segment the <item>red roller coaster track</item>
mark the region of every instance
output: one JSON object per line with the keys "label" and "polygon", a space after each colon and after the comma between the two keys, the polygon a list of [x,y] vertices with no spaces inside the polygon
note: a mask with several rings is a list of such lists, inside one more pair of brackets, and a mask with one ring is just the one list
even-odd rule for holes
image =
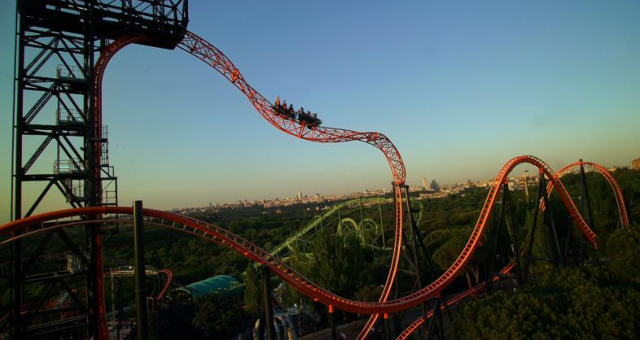
{"label": "red roller coaster track", "polygon": [[325,127],[311,127],[299,122],[285,118],[275,113],[273,104],[247,83],[242,75],[229,58],[214,46],[194,33],[187,31],[185,37],[178,47],[208,64],[230,81],[234,86],[244,93],[261,116],[274,126],[284,132],[305,140],[326,143],[334,143],[354,141],[359,141],[371,144],[383,152],[391,168],[394,184],[399,185],[404,184],[406,176],[405,167],[399,152],[390,140],[383,134],[376,132],[358,132],[344,129]]}
{"label": "red roller coaster track", "polygon": [[[173,274],[171,270],[165,269],[161,269],[156,271],[159,275],[161,273],[165,275],[165,280],[164,284],[159,292],[156,297],[157,299],[162,301],[165,297],[166,294],[171,286],[173,278]],[[118,275],[126,277],[133,277],[135,273],[133,269],[128,271],[124,274],[120,273],[116,270],[112,270],[105,273],[103,277],[108,277],[112,278],[118,276]]]}
{"label": "red roller coaster track", "polygon": [[[379,302],[387,301],[392,289],[401,255],[403,214],[402,216],[403,203],[400,185],[404,184],[406,177],[406,170],[400,154],[389,138],[379,132],[359,132],[343,129],[320,126],[309,126],[304,123],[285,118],[275,113],[273,104],[247,83],[241,73],[228,57],[213,45],[195,34],[188,31],[178,47],[201,60],[212,67],[227,79],[246,96],[261,116],[274,126],[284,132],[305,140],[324,143],[335,143],[355,141],[361,141],[374,146],[382,151],[391,169],[394,185],[394,192],[396,205],[395,209],[396,213],[393,254],[389,272]],[[377,320],[378,315],[373,315],[365,326],[359,338],[366,336]]]}
{"label": "red roller coaster track", "polygon": [[[390,166],[395,186],[396,212],[394,255],[384,290],[379,302],[365,302],[346,299],[327,291],[308,280],[287,265],[250,242],[228,231],[197,220],[160,211],[145,209],[143,214],[151,219],[148,223],[189,233],[213,241],[240,253],[253,261],[269,265],[272,271],[297,290],[319,302],[331,307],[354,313],[375,315],[392,313],[413,307],[439,295],[464,269],[479,245],[502,184],[516,165],[527,163],[536,166],[547,176],[574,220],[590,242],[597,248],[596,235],[582,218],[563,185],[548,166],[538,158],[531,156],[520,156],[509,161],[500,171],[489,192],[479,218],[469,240],[454,263],[434,282],[409,295],[387,301],[397,270],[402,242],[402,194],[399,186],[405,183],[406,171],[399,152],[387,137],[377,132],[361,132],[325,127],[312,127],[275,115],[272,104],[249,85],[239,71],[227,57],[214,46],[192,33],[188,32],[179,47],[213,67],[245,94],[257,111],[270,123],[281,130],[302,139],[318,142],[329,143],[359,141],[371,144],[383,152]],[[14,240],[45,230],[89,223],[85,221],[57,221],[65,218],[77,216],[95,216],[94,222],[104,220],[102,214],[132,214],[132,209],[128,207],[87,207],[52,212],[29,217],[0,226],[0,235],[7,236],[0,244],[5,244]],[[102,76],[107,63],[116,52],[128,44],[143,41],[146,37],[133,35],[122,38],[107,47],[99,59],[96,69],[100,73],[96,77],[97,112],[100,117],[101,98],[100,91]],[[360,335],[364,338],[375,321],[373,317]],[[103,290],[101,286],[99,290],[101,301]],[[100,304],[104,313],[104,300]]]}
{"label": "red roller coaster track", "polygon": [[[130,34],[124,36],[110,44],[102,51],[96,63],[94,70],[95,74],[93,86],[94,90],[94,115],[95,119],[93,128],[94,134],[98,140],[102,139],[102,84],[106,67],[115,54],[123,48],[131,44],[149,41],[154,39],[142,34]],[[96,280],[96,294],[99,298],[97,306],[97,314],[105,317],[99,318],[98,327],[98,332],[103,339],[108,339],[109,333],[106,317],[106,308],[104,300],[104,290],[102,248],[102,239],[100,235],[96,235],[95,241],[98,250],[94,261]],[[102,143],[92,143],[96,164],[101,164],[102,150]],[[95,185],[94,191],[101,194],[102,190],[101,181],[94,181]],[[101,167],[95,167],[95,178],[101,178]],[[99,219],[99,216],[92,216],[93,219]],[[89,313],[95,313],[91,309]]]}
{"label": "red roller coaster track", "polygon": [[[597,163],[589,162],[584,162],[583,160],[567,165],[560,169],[556,174],[556,178],[560,178],[571,170],[582,166],[591,168],[604,176],[614,193],[622,227],[629,228],[629,221],[626,206],[620,185],[610,172],[605,168]],[[476,295],[486,290],[487,286],[485,281],[445,302],[449,307],[462,301],[468,297]],[[417,319],[400,334],[397,339],[401,340],[405,339],[423,324],[429,318],[433,316],[435,310],[430,310],[426,316],[422,316]],[[492,278],[494,282],[499,280],[502,275],[510,273],[515,267],[515,262],[511,261],[507,266],[500,271],[500,273]],[[549,182],[546,189],[548,194],[552,193],[554,187],[553,182]],[[540,208],[544,210],[544,201],[540,201]]]}
{"label": "red roller coaster track", "polygon": [[[610,186],[614,194],[619,214],[621,226],[625,228],[629,227],[629,217],[626,206],[622,189],[611,172],[601,165],[591,162],[587,162],[580,160],[582,161],[575,162],[565,166],[559,170],[556,175],[560,177],[574,169],[581,166],[589,168],[601,174],[606,180]],[[551,194],[553,184],[549,183],[547,187],[547,192]]]}
{"label": "red roller coaster track", "polygon": [[[323,127],[310,127],[292,120],[286,119],[274,112],[273,105],[257,91],[248,84],[238,69],[225,54],[208,42],[188,31],[183,41],[179,44],[180,48],[202,60],[224,76],[237,88],[244,93],[255,108],[267,121],[282,131],[300,138],[317,142],[333,142],[360,141],[372,144],[383,152],[390,166],[395,184],[404,184],[406,173],[400,154],[390,140],[385,136],[376,132],[358,132],[342,129]],[[458,259],[450,269],[433,284],[422,290],[433,291],[438,293],[443,282],[449,282],[449,278],[457,276],[468,262],[466,255],[472,254],[476,247],[479,238],[475,233],[480,234],[484,228],[490,214],[501,183],[499,180],[492,188],[482,213],[474,231],[475,240],[471,239]],[[399,262],[402,239],[402,199],[400,191],[396,187],[396,221],[394,249],[390,270],[379,303],[383,303],[388,299],[396,274]],[[595,235],[579,214],[575,206],[559,181],[551,181],[558,184],[560,195],[572,216],[595,247]],[[534,157],[525,158],[512,160],[514,166],[523,162],[528,162],[537,166],[546,173],[549,178],[553,177],[552,172],[546,164]],[[377,312],[368,322],[358,338],[364,338],[373,326],[379,315]],[[506,166],[501,173],[505,176],[513,167]]]}
{"label": "red roller coaster track", "polygon": [[[284,263],[250,242],[224,229],[190,218],[156,210],[144,209],[144,215],[151,219],[147,223],[189,233],[212,241],[238,252],[253,261],[270,266],[273,272],[297,290],[319,302],[348,312],[364,314],[376,314],[391,313],[410,308],[435,297],[460,274],[474,253],[485,230],[500,187],[515,166],[525,163],[536,165],[554,184],[563,201],[589,241],[595,245],[595,235],[581,218],[562,185],[544,163],[532,156],[521,156],[513,159],[504,166],[497,177],[486,200],[478,222],[468,242],[455,262],[440,278],[418,291],[407,296],[383,302],[365,302],[346,299],[327,291],[308,280]],[[88,221],[57,221],[61,219],[76,216],[111,214],[132,214],[132,207],[88,207],[45,213],[8,223],[0,227],[0,235],[9,237],[0,243],[5,244],[19,238],[54,228],[86,224]],[[14,232],[23,231],[19,235]]]}

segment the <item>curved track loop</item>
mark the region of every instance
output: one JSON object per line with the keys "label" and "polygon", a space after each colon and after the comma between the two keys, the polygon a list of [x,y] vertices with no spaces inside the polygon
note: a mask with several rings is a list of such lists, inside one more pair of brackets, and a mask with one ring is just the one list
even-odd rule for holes
{"label": "curved track loop", "polygon": [[162,301],[164,298],[170,287],[172,283],[173,278],[173,274],[171,270],[163,269],[158,271],[166,275],[166,282],[163,288],[158,295],[157,298]]}
{"label": "curved track loop", "polygon": [[344,129],[325,127],[310,127],[294,120],[287,119],[275,114],[273,104],[248,84],[240,72],[231,61],[218,48],[188,30],[183,40],[178,47],[208,64],[230,81],[233,85],[246,95],[250,102],[261,115],[265,119],[274,126],[284,132],[302,139],[316,142],[329,143],[334,143],[354,141],[359,141],[371,144],[383,152],[391,168],[395,185],[404,185],[406,174],[405,167],[400,154],[391,141],[383,134],[376,132],[358,132]]}
{"label": "curved track loop", "polygon": [[[156,224],[175,229],[178,224],[181,230],[216,242],[239,252],[251,260],[269,265],[273,272],[302,293],[324,304],[350,312],[364,314],[392,313],[412,307],[436,296],[464,269],[478,245],[485,228],[501,184],[512,169],[518,164],[527,163],[535,165],[550,178],[568,210],[591,243],[596,247],[596,235],[583,220],[564,188],[545,163],[532,156],[522,156],[513,159],[504,166],[491,189],[472,235],[458,258],[442,276],[426,287],[405,297],[387,301],[397,270],[402,239],[402,193],[399,186],[405,183],[406,171],[399,152],[387,137],[376,132],[361,132],[325,127],[309,127],[295,121],[286,119],[275,114],[271,103],[263,97],[246,82],[239,71],[225,55],[212,45],[188,31],[179,47],[213,67],[245,94],[257,111],[269,122],[281,130],[302,139],[326,143],[360,141],[373,145],[383,152],[390,166],[394,181],[394,193],[396,200],[396,220],[394,250],[389,274],[379,303],[354,301],[340,297],[327,291],[307,280],[288,266],[258,247],[232,233],[200,221],[164,212],[145,209],[144,214],[160,220]],[[91,216],[95,218],[105,214],[132,214],[132,208],[89,207],[42,214],[26,218],[0,226],[0,235],[26,229],[25,233],[8,240],[32,234],[45,229],[43,222],[72,216]],[[113,55],[127,44],[144,40],[145,36],[129,36],[130,40],[122,39],[107,47],[100,58],[101,72]],[[101,114],[101,91],[97,91],[96,110]],[[376,318],[372,318],[359,337],[365,337]],[[95,77],[97,89],[101,87],[102,74]],[[98,128],[102,122],[99,115],[93,127]],[[104,313],[104,298],[99,298],[100,307]],[[103,295],[103,287],[98,287],[99,297]],[[106,333],[106,327],[101,327],[101,337]]]}
{"label": "curved track loop", "polygon": [[[462,272],[476,249],[485,230],[492,208],[495,204],[501,184],[504,183],[512,169],[519,164],[528,163],[537,166],[555,185],[555,189],[560,195],[567,208],[589,241],[596,247],[596,236],[580,216],[564,188],[551,171],[541,160],[531,156],[520,156],[509,161],[500,172],[493,184],[475,228],[468,242],[455,262],[440,278],[418,291],[407,296],[384,302],[362,302],[343,298],[329,292],[309,281],[287,265],[252,243],[226,230],[195,219],[155,210],[145,209],[143,214],[150,219],[147,223],[185,232],[217,243],[240,253],[250,260],[269,265],[273,272],[297,290],[319,302],[351,313],[371,314],[391,313],[410,308],[435,297]],[[0,243],[6,243],[21,237],[59,226],[45,222],[75,216],[113,214],[132,214],[132,207],[88,207],[47,213],[26,218],[0,226],[0,235],[13,235]],[[20,235],[12,234],[19,230],[26,231]],[[85,221],[70,222],[81,225]]]}
{"label": "curved track loop", "polygon": [[384,199],[377,197],[373,198],[365,197],[347,201],[339,204],[317,217],[303,228],[273,249],[270,254],[274,256],[281,257],[278,255],[286,249],[291,247],[292,244],[314,230],[331,216],[339,211],[343,208],[360,203],[387,203],[391,202],[391,199]]}
{"label": "curved track loop", "polygon": [[[360,141],[373,145],[383,152],[390,166],[394,181],[394,193],[396,200],[396,220],[394,250],[389,274],[379,303],[361,302],[345,299],[328,292],[309,281],[278,260],[249,242],[221,229],[188,219],[185,224],[193,227],[193,234],[215,240],[220,239],[220,243],[240,252],[254,261],[269,264],[274,272],[285,281],[303,293],[327,305],[354,313],[369,314],[391,313],[411,307],[438,295],[464,268],[477,247],[499,190],[500,184],[515,165],[522,163],[530,163],[539,167],[554,183],[563,201],[589,240],[595,245],[595,235],[581,218],[562,185],[553,175],[550,169],[537,158],[525,156],[514,159],[505,165],[489,194],[479,220],[465,248],[453,265],[439,278],[433,283],[410,295],[390,301],[386,301],[394,281],[398,264],[402,239],[402,193],[399,186],[405,182],[406,173],[400,154],[387,137],[376,132],[364,133],[341,129],[322,127],[308,127],[292,120],[285,119],[275,114],[271,103],[263,97],[246,82],[239,71],[227,57],[216,48],[193,33],[188,32],[179,47],[213,67],[243,92],[262,116],[273,125],[285,132],[300,138],[312,141],[328,143],[352,141]],[[106,208],[92,207],[66,211],[67,216],[78,214],[98,216],[104,213],[129,213],[131,208]],[[110,58],[119,50],[129,43],[143,40],[145,36],[131,36],[128,42],[123,39],[107,47],[100,59],[104,59],[102,70]],[[5,232],[19,225],[29,228],[28,224],[33,218],[26,218],[1,227]],[[170,214],[148,210],[157,215],[167,214],[161,219],[176,222],[180,218]],[[360,337],[366,336],[377,318],[371,318]],[[100,111],[100,95],[98,90],[97,106]],[[99,299],[101,305],[104,310],[104,299]],[[99,83],[103,77],[97,76],[95,80]],[[104,295],[101,289],[100,296]]]}
{"label": "curved track loop", "polygon": [[[321,225],[331,216],[335,214],[342,209],[346,207],[362,203],[369,203],[388,204],[393,202],[393,199],[389,198],[385,199],[378,197],[363,197],[346,201],[335,206],[324,213],[314,218],[311,222],[270,251],[270,254],[277,257],[283,257],[279,254],[291,247],[293,243],[302,238],[307,234],[312,232]],[[419,208],[419,212],[415,220],[421,222],[424,211],[424,207],[421,201],[411,198],[412,205],[417,205]],[[361,229],[366,225],[371,225],[371,222],[381,233],[384,226],[378,226],[376,222],[370,219],[366,218],[358,225]],[[382,248],[388,249],[383,246]]]}
{"label": "curved track loop", "polygon": [[[518,165],[526,163],[534,165],[539,169],[540,173],[545,175],[553,185],[570,214],[578,226],[593,246],[597,249],[596,235],[584,220],[569,195],[564,186],[546,163],[534,156],[520,156],[512,159],[506,163],[496,177],[488,194],[478,220],[469,240],[463,249],[461,254],[451,267],[439,278],[427,288],[436,284],[441,280],[448,278],[447,274],[452,271],[452,268],[460,268],[455,273],[454,277],[461,273],[471,257],[464,254],[474,254],[481,235],[485,229],[503,183],[507,182],[509,173]],[[468,296],[480,292],[485,289],[485,284],[483,283],[454,298],[456,303]],[[421,317],[411,324],[399,339],[404,339],[416,329],[425,321],[425,317]],[[500,272],[503,274],[510,272],[513,268],[515,264],[511,263]],[[498,280],[500,276],[494,276],[493,281]],[[427,314],[427,318],[433,314],[433,311]],[[453,299],[447,304],[453,304]],[[435,294],[431,297],[438,297]]]}
{"label": "curved track loop", "polygon": [[[572,170],[581,166],[587,167],[600,173],[608,182],[614,194],[620,217],[621,227],[625,228],[629,227],[629,217],[623,194],[622,188],[618,183],[611,172],[601,165],[593,162],[578,161],[578,162],[573,163],[566,166],[557,171],[556,176],[561,177]],[[553,189],[553,183],[549,183],[547,187],[547,194],[551,193]]]}
{"label": "curved track loop", "polygon": [[[629,223],[627,209],[622,192],[621,187],[611,172],[601,165],[593,162],[578,161],[565,166],[556,172],[556,181],[560,182],[558,179],[572,170],[581,166],[590,168],[598,172],[603,175],[613,190],[617,205],[622,228],[629,228]],[[486,283],[481,283],[447,301],[447,305],[454,305],[460,302],[470,296],[474,296],[482,292],[486,289]],[[426,320],[432,316],[434,311],[432,310],[428,312],[426,317],[421,317],[414,321],[397,339],[400,340],[405,339],[423,324]],[[507,274],[516,266],[512,260],[498,275],[494,276],[492,280],[495,282],[499,280],[501,276]],[[554,182],[550,181],[547,186],[546,190],[548,195],[552,193],[554,188]],[[544,208],[544,202],[540,201],[540,206],[543,211]]]}
{"label": "curved track loop", "polygon": [[[156,298],[161,301],[163,300],[171,285],[173,277],[173,274],[171,270],[163,269],[157,270],[147,271],[146,275],[147,277],[162,274],[166,277],[164,285],[158,294]],[[112,270],[105,273],[103,277],[111,277],[111,278],[119,276],[122,277],[132,277],[136,274],[134,270],[130,270],[125,273],[121,273],[117,271]]]}
{"label": "curved track loop", "polygon": [[[359,132],[343,129],[320,126],[316,127],[307,126],[303,123],[277,115],[274,110],[274,106],[256,90],[248,84],[240,72],[226,55],[214,46],[194,33],[187,31],[183,40],[179,43],[178,47],[206,63],[220,73],[245,95],[261,116],[274,126],[284,132],[305,140],[324,143],[334,143],[356,141],[364,142],[374,146],[382,151],[390,167],[393,176],[396,211],[394,243],[392,259],[389,272],[379,302],[386,301],[391,291],[396,275],[401,253],[403,224],[402,193],[400,186],[405,183],[406,175],[405,167],[400,154],[392,142],[383,134],[376,132]],[[359,338],[365,337],[379,316],[374,315],[365,326]]]}

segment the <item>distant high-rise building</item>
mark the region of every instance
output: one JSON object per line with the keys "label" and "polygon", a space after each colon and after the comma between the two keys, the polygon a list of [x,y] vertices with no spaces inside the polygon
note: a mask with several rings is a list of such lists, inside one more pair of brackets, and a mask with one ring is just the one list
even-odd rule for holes
{"label": "distant high-rise building", "polygon": [[636,170],[640,170],[640,158],[639,158],[632,160],[632,169]]}
{"label": "distant high-rise building", "polygon": [[434,191],[440,191],[440,185],[434,180],[432,180],[430,187],[431,190]]}
{"label": "distant high-rise building", "polygon": [[422,185],[426,191],[427,190],[429,189],[428,183],[426,177],[423,177],[422,180]]}
{"label": "distant high-rise building", "polygon": [[302,199],[302,193],[301,192],[297,192],[297,199],[300,200]]}

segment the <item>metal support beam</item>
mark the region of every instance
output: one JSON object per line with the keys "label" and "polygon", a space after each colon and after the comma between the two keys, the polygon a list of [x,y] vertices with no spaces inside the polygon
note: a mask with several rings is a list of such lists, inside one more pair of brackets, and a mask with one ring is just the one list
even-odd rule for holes
{"label": "metal support beam", "polygon": [[489,268],[487,275],[487,290],[490,294],[492,290],[493,281],[492,279],[495,268],[495,264],[496,260],[498,247],[499,243],[500,232],[502,228],[503,223],[506,209],[505,208],[505,202],[504,191],[503,194],[503,201],[502,199],[498,220],[498,224],[494,232],[493,237],[494,244],[491,250],[491,254],[489,260],[490,263]]}
{"label": "metal support beam", "polygon": [[380,223],[380,227],[382,238],[382,246],[385,247],[386,247],[385,231],[384,223],[382,215],[381,199],[378,195],[378,211]]}
{"label": "metal support beam", "polygon": [[548,229],[549,244],[552,258],[553,262],[556,267],[563,263],[562,254],[560,249],[560,245],[558,240],[557,231],[555,224],[555,220],[553,214],[552,208],[546,190],[543,190],[543,195],[542,200],[543,200],[545,209],[544,212],[545,221],[547,225]]}
{"label": "metal support beam", "polygon": [[516,228],[513,216],[512,205],[510,198],[508,183],[503,183],[504,198],[503,202],[507,211],[509,226],[512,249],[515,257],[516,265],[516,272],[518,285],[522,287],[523,281],[522,270],[520,258],[520,251]]}
{"label": "metal support beam", "polygon": [[144,340],[148,339],[147,315],[146,298],[145,261],[144,257],[143,218],[143,206],[142,201],[135,201],[133,205],[134,233],[134,245],[135,267],[135,285],[136,307],[136,311],[137,327],[136,325],[137,340]]}
{"label": "metal support beam", "polygon": [[[593,215],[591,208],[590,200],[584,167],[584,166],[581,162],[580,167],[580,190],[581,192],[579,202],[579,206],[580,214],[585,217],[585,220],[593,231],[596,231],[595,226]],[[579,256],[579,260],[578,260],[580,264],[584,263],[585,255],[584,234],[580,233]],[[585,205],[587,214],[588,212],[588,217],[586,216],[585,211]],[[578,161],[582,162],[582,158]]]}
{"label": "metal support beam", "polygon": [[440,299],[436,299],[436,301],[434,309],[434,313],[429,322],[427,338],[429,340],[434,339],[435,336],[442,340],[444,339],[444,333],[443,335],[440,304],[441,303]]}
{"label": "metal support beam", "polygon": [[[623,188],[620,190],[622,191],[623,201],[626,207],[630,207],[630,203],[626,194],[626,190]],[[627,216],[627,220],[629,221],[633,220],[631,218],[631,212],[629,208],[626,209]]]}
{"label": "metal support beam", "polygon": [[[413,213],[411,207],[409,193],[409,189],[408,185],[403,186],[405,192],[405,196],[407,212],[409,219],[413,252],[413,262],[415,267],[417,284],[419,289],[423,288],[421,271],[420,264],[418,260],[418,242],[417,238],[420,237],[419,241],[425,256],[425,260],[430,267],[430,262],[427,256],[426,251],[424,247],[423,240],[420,234],[415,222],[413,218]],[[423,316],[426,317],[428,310],[426,304],[422,302],[421,307]],[[432,268],[430,268],[430,274],[433,274]]]}
{"label": "metal support beam", "polygon": [[[16,33],[19,38],[16,44],[17,48],[17,59],[15,66],[14,74],[17,85],[17,90],[14,101],[14,120],[13,139],[14,143],[13,162],[14,167],[13,172],[13,212],[12,219],[15,220],[22,218],[22,183],[24,174],[23,169],[23,155],[22,151],[23,147],[24,123],[23,110],[24,112],[24,93],[25,83],[24,79],[26,75],[25,64],[25,47],[26,43],[25,38],[26,24],[21,15],[17,15],[17,31]],[[23,328],[21,321],[21,310],[23,302],[24,290],[22,284],[22,251],[21,240],[14,241],[12,252],[13,268],[12,282],[13,314],[13,324],[12,331],[14,338],[18,340],[24,338]]]}
{"label": "metal support beam", "polygon": [[[409,194],[409,185],[404,185],[405,193],[406,205],[408,213],[409,222],[411,229],[413,239],[417,238],[416,242],[422,251],[424,259],[426,263],[429,270],[429,275],[426,279],[432,279],[435,273],[435,269],[433,265],[429,254],[424,243],[424,238],[421,232],[418,227],[413,215],[413,210]],[[417,249],[414,243],[414,247],[417,257]]]}
{"label": "metal support beam", "polygon": [[[591,229],[595,232],[597,231],[591,206],[591,202],[588,189],[584,167],[584,166],[581,162],[580,167],[580,172],[581,192],[580,201],[582,205],[586,206],[586,211],[588,214],[588,219],[586,219]],[[579,160],[582,162],[582,159]],[[581,216],[585,216],[584,214]],[[582,215],[582,210],[581,213]]]}
{"label": "metal support beam", "polygon": [[263,294],[265,321],[265,325],[267,332],[267,340],[276,340],[276,334],[274,324],[274,319],[273,308],[271,300],[270,272],[269,265],[263,264],[261,267],[263,279]]}
{"label": "metal support beam", "polygon": [[333,340],[337,340],[337,334],[335,317],[335,313],[334,309],[332,305],[329,305],[328,307],[329,317],[331,332],[331,339]]}
{"label": "metal support beam", "polygon": [[118,308],[117,317],[117,334],[119,340],[122,328],[122,320],[124,313],[124,292],[122,278],[118,276],[117,281],[117,310]]}
{"label": "metal support beam", "polygon": [[390,340],[392,339],[391,335],[391,331],[389,321],[389,315],[385,313],[383,316],[384,338],[386,340]]}
{"label": "metal support beam", "polygon": [[[128,1],[16,0],[16,44],[14,70],[13,131],[11,220],[16,220],[31,215],[41,203],[51,196],[52,188],[58,188],[72,207],[107,205],[103,190],[113,182],[117,191],[117,179],[107,163],[101,161],[106,154],[106,136],[102,136],[101,118],[97,111],[95,60],[98,53],[104,49],[105,44],[126,34],[135,33],[146,34],[155,38],[153,46],[172,49],[184,37],[188,20],[188,1],[159,0],[148,6],[139,6]],[[21,310],[30,289],[23,271],[26,267],[22,260],[32,255],[18,240],[12,244],[13,272],[10,285],[13,311],[12,322],[12,338],[21,339],[37,330],[39,337],[48,338],[47,331],[59,338],[97,338],[106,336],[99,303],[102,296],[101,234],[99,225],[90,225],[86,230],[85,238],[74,245],[72,249],[80,248],[90,254],[84,263],[89,269],[85,279],[73,282],[74,289],[86,285],[89,314],[78,317],[78,322],[68,323],[69,329],[64,331],[52,326],[29,325]],[[23,186],[24,182],[47,182],[43,190],[33,196],[25,195]],[[49,171],[34,173],[37,163],[55,162]],[[47,151],[57,147],[57,153],[52,160]],[[58,109],[53,117],[52,109]]]}
{"label": "metal support beam", "polygon": [[537,220],[540,208],[540,204],[542,200],[543,193],[546,189],[544,178],[544,175],[541,168],[539,170],[538,193],[535,202],[534,212],[530,235],[530,236],[525,255],[526,257],[526,262],[525,267],[523,270],[523,281],[526,282],[530,271],[530,267],[532,258],[532,253],[535,236],[536,229],[537,225]]}

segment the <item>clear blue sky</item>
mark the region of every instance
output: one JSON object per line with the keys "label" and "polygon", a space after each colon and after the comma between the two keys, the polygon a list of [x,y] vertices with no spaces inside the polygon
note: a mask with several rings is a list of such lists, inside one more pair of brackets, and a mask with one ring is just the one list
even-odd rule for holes
{"label": "clear blue sky", "polygon": [[[640,1],[594,1],[219,1],[191,0],[189,29],[219,47],[236,65],[250,83],[267,98],[281,97],[319,113],[325,125],[363,131],[381,131],[391,138],[400,151],[408,169],[408,184],[417,184],[423,176],[444,183],[493,177],[507,160],[521,154],[534,154],[556,168],[581,158],[609,166],[626,165],[640,154]],[[364,143],[325,145],[298,140],[279,131],[260,118],[245,97],[215,71],[184,52],[132,46],[119,53],[109,65],[104,82],[104,122],[109,125],[111,157],[119,178],[120,203],[127,206],[134,199],[144,199],[146,207],[165,208],[205,205],[212,202],[292,196],[299,191],[306,195],[339,193],[390,186],[391,174],[380,152]],[[2,221],[7,221],[10,174],[14,12],[14,1],[3,1],[0,10],[0,131],[0,197]],[[65,206],[53,199],[46,201],[45,210]]]}

